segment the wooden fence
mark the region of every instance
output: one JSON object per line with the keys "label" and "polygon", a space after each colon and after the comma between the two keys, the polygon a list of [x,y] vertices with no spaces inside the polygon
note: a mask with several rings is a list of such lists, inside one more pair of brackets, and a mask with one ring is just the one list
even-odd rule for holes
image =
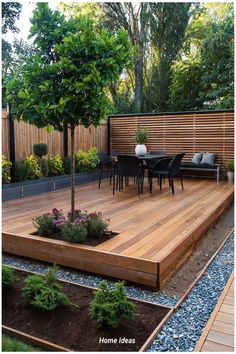
{"label": "wooden fence", "polygon": [[234,111],[211,111],[205,112],[189,112],[161,114],[110,116],[109,121],[109,138],[110,150],[117,150],[122,153],[129,153],[134,152],[135,147],[134,132],[138,124],[147,129],[148,135],[148,140],[147,147],[148,151],[153,150],[165,150],[167,154],[173,154],[181,152],[186,152],[185,161],[190,160],[195,152],[200,152],[205,151],[217,153],[217,163],[224,167],[226,161],[230,159],[234,159]]}
{"label": "wooden fence", "polygon": [[[18,160],[33,153],[33,144],[43,142],[48,144],[48,149],[50,154],[54,154],[58,153],[63,157],[63,133],[55,131],[47,133],[45,129],[40,129],[30,124],[28,124],[22,121],[19,122],[15,120],[14,123],[15,147],[15,158]],[[76,128],[75,136],[76,150],[82,149],[83,150],[87,150],[94,145],[99,151],[107,151],[107,122],[102,122],[97,128],[91,127],[87,129],[82,126]],[[2,117],[2,154],[6,155],[9,159],[10,155],[9,130],[9,121],[7,112],[3,112]],[[70,152],[70,129],[68,132],[68,152]]]}

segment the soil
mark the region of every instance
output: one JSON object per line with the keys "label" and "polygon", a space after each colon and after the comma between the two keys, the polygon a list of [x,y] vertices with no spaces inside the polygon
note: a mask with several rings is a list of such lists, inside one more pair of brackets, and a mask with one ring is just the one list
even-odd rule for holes
{"label": "soil", "polygon": [[[84,242],[81,242],[81,244],[92,246],[94,247],[114,237],[118,235],[119,233],[114,232],[110,231],[107,231],[107,232],[103,234],[103,236],[99,238],[88,236]],[[41,236],[51,239],[65,241],[62,236],[61,232],[55,232],[50,235]],[[30,234],[32,235],[39,236],[40,236],[37,231]]]}
{"label": "soil", "polygon": [[166,294],[171,295],[181,296],[188,288],[196,278],[197,276],[217,250],[232,230],[234,227],[234,206],[232,203],[227,210],[223,214],[219,219],[217,223],[211,228],[208,231],[202,238],[200,242],[196,245],[195,249],[192,254],[183,265],[170,279],[164,286],[162,289]]}
{"label": "soil", "polygon": [[[4,290],[2,302],[2,323],[4,325],[67,348],[74,351],[138,351],[170,309],[156,305],[144,303],[139,301],[134,301],[136,307],[134,319],[130,321],[121,321],[119,327],[115,329],[109,329],[103,328],[94,320],[90,319],[89,314],[89,304],[94,297],[93,290],[89,289],[83,287],[62,282],[63,287],[72,304],[80,305],[77,307],[70,305],[61,307],[49,313],[45,313],[40,312],[27,303],[25,299],[21,296],[20,291],[27,273],[17,270],[15,273],[18,279],[13,288]],[[109,339],[117,340],[117,344],[104,344],[99,341]],[[122,343],[124,340],[133,342],[131,343]]]}

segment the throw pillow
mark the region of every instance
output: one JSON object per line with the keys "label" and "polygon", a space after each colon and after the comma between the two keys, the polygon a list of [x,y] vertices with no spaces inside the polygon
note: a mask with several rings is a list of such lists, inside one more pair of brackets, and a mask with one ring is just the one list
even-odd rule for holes
{"label": "throw pillow", "polygon": [[195,153],[192,159],[192,163],[199,164],[202,158],[203,153],[202,152],[200,153]]}
{"label": "throw pillow", "polygon": [[203,164],[214,164],[215,160],[216,154],[207,152],[204,152],[200,163]]}

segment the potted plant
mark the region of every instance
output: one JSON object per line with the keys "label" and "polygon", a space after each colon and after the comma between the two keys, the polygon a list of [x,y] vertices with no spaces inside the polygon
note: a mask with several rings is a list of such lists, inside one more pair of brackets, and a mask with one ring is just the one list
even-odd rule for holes
{"label": "potted plant", "polygon": [[146,142],[147,144],[148,136],[147,131],[144,127],[143,129],[140,124],[137,125],[137,129],[135,132],[135,141],[137,144],[135,148],[135,152],[137,156],[142,156],[146,154],[147,152],[147,148],[145,144]]}
{"label": "potted plant", "polygon": [[229,182],[233,182],[234,178],[234,161],[232,160],[228,160],[226,163],[227,174],[228,180]]}

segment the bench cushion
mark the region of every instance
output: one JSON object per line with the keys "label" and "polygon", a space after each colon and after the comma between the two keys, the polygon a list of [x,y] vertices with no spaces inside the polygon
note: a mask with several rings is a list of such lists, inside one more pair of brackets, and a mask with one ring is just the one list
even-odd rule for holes
{"label": "bench cushion", "polygon": [[198,153],[195,153],[192,159],[192,163],[196,163],[196,164],[200,163],[202,158],[203,154],[202,152]]}
{"label": "bench cushion", "polygon": [[214,164],[216,156],[216,154],[207,152],[204,152],[202,156],[202,158],[200,162],[202,164],[210,164],[210,165]]}
{"label": "bench cushion", "polygon": [[180,166],[182,168],[190,168],[195,169],[193,168],[198,169],[198,168],[201,169],[217,169],[217,166],[219,165],[213,164],[200,163],[198,164],[190,162],[182,162]]}

